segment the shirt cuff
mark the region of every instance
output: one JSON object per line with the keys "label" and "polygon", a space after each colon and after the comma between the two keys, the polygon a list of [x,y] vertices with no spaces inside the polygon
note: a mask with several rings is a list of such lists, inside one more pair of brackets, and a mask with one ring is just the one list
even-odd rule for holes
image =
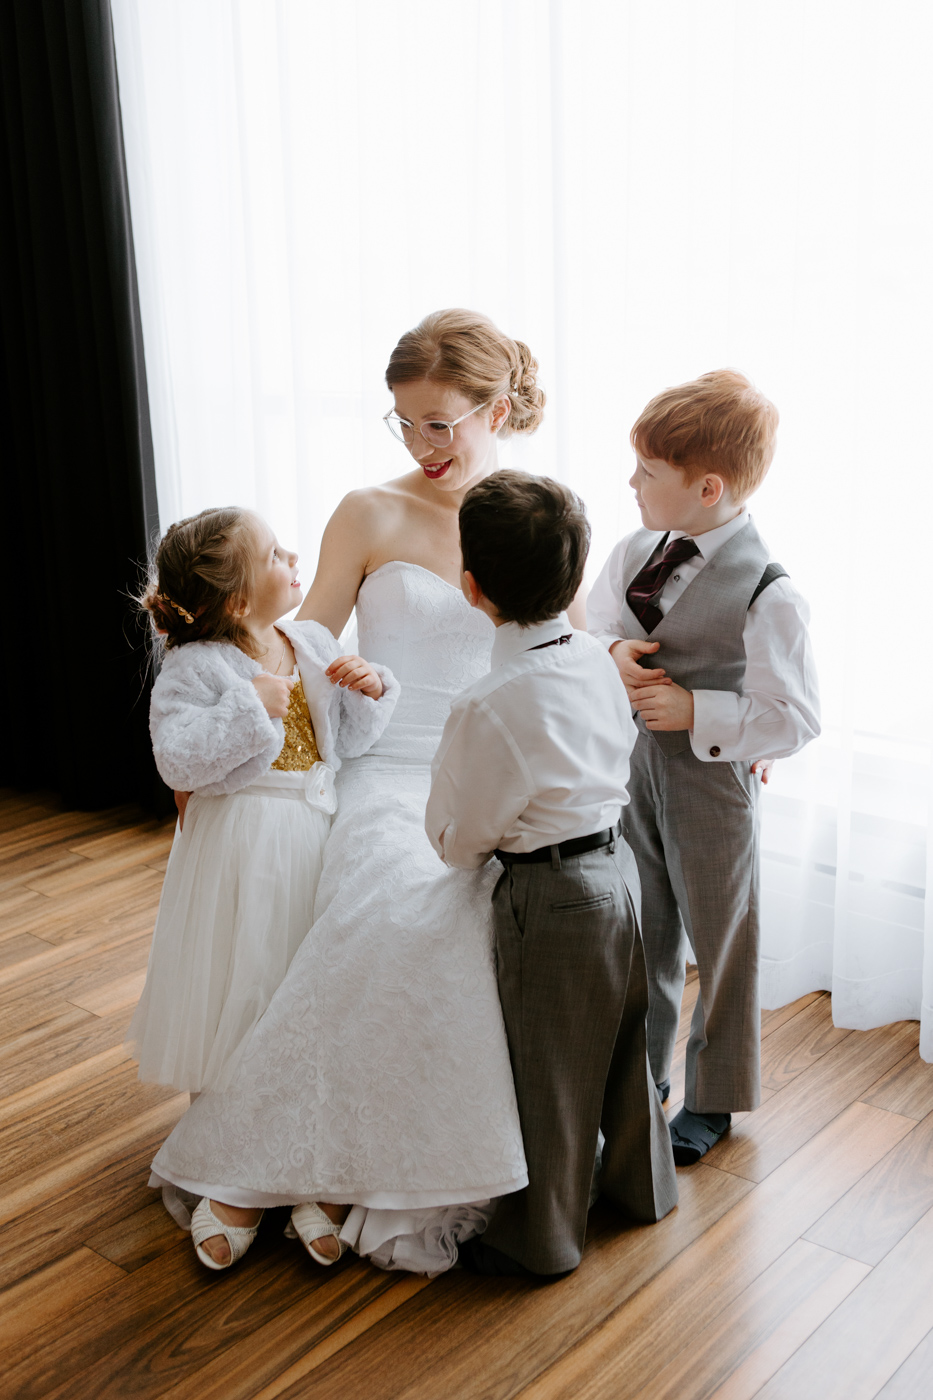
{"label": "shirt cuff", "polygon": [[739,696],[736,692],[694,690],[693,694],[694,708],[694,725],[689,737],[694,755],[700,760],[708,762],[729,761],[736,757],[739,737]]}
{"label": "shirt cuff", "polygon": [[442,861],[450,868],[473,869],[479,868],[489,860],[489,853],[463,852],[457,849],[458,826],[456,820],[451,820],[441,829],[436,838],[429,833],[431,843]]}
{"label": "shirt cuff", "polygon": [[446,864],[445,847],[445,842],[451,831],[451,823],[433,831],[426,821],[426,831],[431,845],[438,857]]}

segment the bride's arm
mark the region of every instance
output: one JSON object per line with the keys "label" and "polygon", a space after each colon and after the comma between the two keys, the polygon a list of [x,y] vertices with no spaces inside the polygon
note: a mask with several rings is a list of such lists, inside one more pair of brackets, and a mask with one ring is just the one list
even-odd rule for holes
{"label": "bride's arm", "polygon": [[359,588],[369,568],[374,548],[378,523],[371,492],[363,490],[350,493],[341,501],[327,525],[322,538],[316,575],[295,620],[314,620],[327,627],[335,637],[339,637],[353,610]]}

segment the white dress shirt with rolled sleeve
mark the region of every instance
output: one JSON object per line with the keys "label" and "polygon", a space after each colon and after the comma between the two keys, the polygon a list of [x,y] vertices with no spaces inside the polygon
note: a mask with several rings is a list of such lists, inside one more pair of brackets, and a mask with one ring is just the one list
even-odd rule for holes
{"label": "white dress shirt with rolled sleeve", "polygon": [[[575,632],[566,614],[526,629],[510,622],[497,627],[490,674],[466,690],[453,704],[434,762],[424,827],[435,850],[448,865],[468,869],[481,867],[497,847],[518,854],[614,827],[628,798],[629,758],[637,733],[617,669],[603,647],[586,632]],[[542,646],[567,633],[572,639],[566,644]]]}
{"label": "white dress shirt with rolled sleeve", "polygon": [[[820,733],[818,682],[808,631],[809,606],[787,577],[780,577],[767,586],[748,610],[743,635],[747,662],[742,692],[694,690],[694,726],[689,735],[694,756],[703,761],[747,761],[775,759],[793,754]],[[607,647],[626,636],[621,621],[623,601],[622,581],[627,549],[634,535],[628,535],[613,549],[587,600],[589,632]],[[750,518],[744,510],[732,522],[693,537],[701,553],[678,565],[654,603],[665,615],[720,547],[735,535]],[[663,646],[652,664],[663,667]],[[671,531],[668,542],[684,536],[685,532]]]}

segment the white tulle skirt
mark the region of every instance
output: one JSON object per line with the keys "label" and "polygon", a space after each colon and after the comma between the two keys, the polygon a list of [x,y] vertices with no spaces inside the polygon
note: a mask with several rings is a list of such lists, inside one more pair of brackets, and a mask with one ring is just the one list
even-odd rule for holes
{"label": "white tulle skirt", "polygon": [[319,762],[308,774],[272,771],[246,789],[223,797],[190,797],[183,832],[177,829],[166,873],[153,938],[145,987],[127,1034],[127,1045],[139,1062],[139,1078],[194,1092],[222,1083],[225,1069],[268,1005],[312,923],[314,902],[335,804],[332,770]]}

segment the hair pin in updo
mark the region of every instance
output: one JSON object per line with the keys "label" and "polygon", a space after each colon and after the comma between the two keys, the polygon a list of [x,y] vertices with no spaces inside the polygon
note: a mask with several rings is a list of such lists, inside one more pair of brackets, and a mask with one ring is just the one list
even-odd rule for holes
{"label": "hair pin in updo", "polygon": [[174,601],[167,595],[160,593],[156,595],[159,599],[175,609],[185,620],[188,625],[193,624],[195,619],[193,615]]}

